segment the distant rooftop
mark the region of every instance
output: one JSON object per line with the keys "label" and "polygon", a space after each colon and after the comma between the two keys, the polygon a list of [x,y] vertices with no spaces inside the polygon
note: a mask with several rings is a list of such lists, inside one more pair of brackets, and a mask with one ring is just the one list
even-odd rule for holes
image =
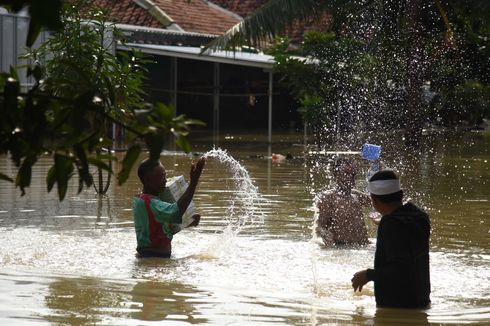
{"label": "distant rooftop", "polygon": [[[90,0],[95,5],[107,9],[109,14],[109,18],[112,22],[126,26],[139,26],[143,29],[129,32],[131,42],[140,43],[184,45],[198,46],[207,43],[210,39],[223,34],[232,27],[264,5],[268,0],[166,0]],[[303,23],[295,22],[287,30],[285,34],[296,44],[301,41],[306,31],[317,30],[325,31],[330,28],[332,17],[326,12],[317,20],[311,19]],[[163,33],[156,31],[151,32],[149,28],[172,31],[176,34]]]}
{"label": "distant rooftop", "polygon": [[92,3],[98,6],[109,10],[109,17],[115,23],[167,29],[190,32],[216,35],[220,35],[240,21],[240,17],[212,3],[202,0],[134,0],[92,0]]}

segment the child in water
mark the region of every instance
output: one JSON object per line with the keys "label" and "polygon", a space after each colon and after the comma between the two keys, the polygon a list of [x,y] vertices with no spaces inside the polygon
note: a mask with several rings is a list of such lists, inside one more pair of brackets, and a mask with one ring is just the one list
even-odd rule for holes
{"label": "child in water", "polygon": [[324,244],[328,247],[335,245],[364,245],[369,243],[368,238],[367,229],[364,221],[362,208],[371,206],[370,196],[352,188],[355,186],[356,168],[352,161],[345,159],[338,159],[333,163],[332,170],[333,178],[335,182],[334,188],[325,191],[318,195],[317,206],[319,213],[316,231],[317,235],[320,236]]}
{"label": "child in water", "polygon": [[[166,172],[164,167],[158,160],[148,159],[142,162],[138,169],[138,176],[143,185],[143,193],[136,195],[133,199],[133,206],[134,222],[137,239],[137,249],[138,257],[163,257],[168,258],[171,254],[171,242],[174,234],[181,230],[176,225],[182,223],[182,216],[191,202],[194,194],[205,163],[205,158],[201,157],[197,162],[191,165],[190,178],[190,183],[186,190],[178,200],[174,203],[168,203],[163,201],[158,197],[160,193],[164,191],[166,184]],[[198,226],[200,219],[200,215],[196,213],[192,218],[195,220],[188,226]]]}

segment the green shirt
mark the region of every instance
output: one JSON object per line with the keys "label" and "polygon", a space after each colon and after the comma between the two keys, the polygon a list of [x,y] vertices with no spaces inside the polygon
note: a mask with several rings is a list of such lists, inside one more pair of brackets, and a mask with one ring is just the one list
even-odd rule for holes
{"label": "green shirt", "polygon": [[[134,222],[137,240],[137,248],[144,248],[158,247],[170,243],[175,232],[176,228],[176,224],[182,224],[182,215],[178,207],[177,203],[168,203],[161,200],[158,197],[146,194],[141,194],[133,197],[133,208]],[[152,216],[148,213],[147,206],[147,201],[150,211]]]}

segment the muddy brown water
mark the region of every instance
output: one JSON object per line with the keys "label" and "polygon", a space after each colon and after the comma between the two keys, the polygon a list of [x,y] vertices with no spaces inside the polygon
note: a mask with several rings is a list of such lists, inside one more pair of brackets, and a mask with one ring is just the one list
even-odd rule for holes
{"label": "muddy brown water", "polygon": [[[248,172],[261,197],[253,214],[247,215],[246,197],[239,197],[237,185],[231,170],[216,159],[208,159],[194,202],[203,217],[200,227],[183,231],[175,237],[173,258],[139,260],[134,257],[135,241],[130,198],[141,189],[134,172],[124,186],[111,186],[108,196],[98,197],[91,188],[77,195],[76,181],[71,184],[66,200],[59,203],[55,192],[46,194],[45,177],[50,165],[49,159],[41,159],[34,170],[32,185],[24,197],[12,186],[3,182],[0,189],[0,317],[1,325],[58,324],[143,325],[156,323],[167,325],[201,324],[206,325],[358,325],[490,324],[490,134],[481,132],[434,136],[416,154],[384,141],[383,158],[387,165],[400,171],[407,196],[428,211],[432,222],[431,250],[432,308],[421,311],[376,309],[371,283],[360,293],[353,293],[349,282],[354,272],[372,266],[376,228],[367,221],[373,243],[367,247],[326,249],[310,236],[314,213],[312,205],[314,194],[329,184],[323,157],[306,155],[300,140],[292,140],[285,136],[270,148],[254,141],[251,135],[228,136],[221,144]],[[187,174],[193,156],[167,152],[161,157],[169,175]],[[270,152],[291,153],[294,158],[280,163],[270,162]],[[212,147],[205,138],[193,141],[196,152],[206,153]],[[0,171],[11,174],[14,168],[6,157],[0,157]],[[361,160],[358,187],[364,187],[363,174],[369,165]]]}

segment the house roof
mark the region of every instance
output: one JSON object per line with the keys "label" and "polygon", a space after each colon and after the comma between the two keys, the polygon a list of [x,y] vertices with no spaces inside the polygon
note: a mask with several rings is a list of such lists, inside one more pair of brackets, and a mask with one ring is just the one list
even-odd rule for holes
{"label": "house roof", "polygon": [[114,22],[124,24],[141,26],[159,28],[168,28],[168,20],[174,25],[172,29],[189,32],[217,35],[221,35],[227,30],[240,21],[238,17],[232,13],[218,6],[203,0],[194,0],[190,1],[186,0],[93,0],[93,3],[98,6],[109,10],[109,18]]}
{"label": "house roof", "polygon": [[184,31],[221,35],[234,25],[239,22],[239,19],[219,8],[202,0],[194,0],[190,1],[186,0],[154,0],[155,4],[171,17]]}
{"label": "house roof", "polygon": [[116,23],[157,28],[163,28],[162,23],[155,18],[146,10],[131,0],[93,0],[94,5],[108,10],[109,19]]}
{"label": "house roof", "polygon": [[271,69],[275,62],[274,58],[269,55],[252,53],[223,51],[217,51],[202,55],[200,47],[173,46],[163,45],[143,44],[127,43],[129,44],[117,46],[122,50],[133,49],[139,49],[144,53],[182,58],[230,64],[234,64],[244,66],[248,66],[267,69]]}
{"label": "house roof", "polygon": [[[269,1],[267,0],[167,0],[92,0],[93,4],[108,10],[109,19],[115,23],[186,32],[204,34],[211,36],[221,35],[233,26],[241,21],[241,17],[246,17]],[[302,23],[294,22],[285,33],[294,43],[301,41],[305,32],[312,30],[328,30],[330,26],[331,16],[325,13],[319,20],[312,19]]]}

